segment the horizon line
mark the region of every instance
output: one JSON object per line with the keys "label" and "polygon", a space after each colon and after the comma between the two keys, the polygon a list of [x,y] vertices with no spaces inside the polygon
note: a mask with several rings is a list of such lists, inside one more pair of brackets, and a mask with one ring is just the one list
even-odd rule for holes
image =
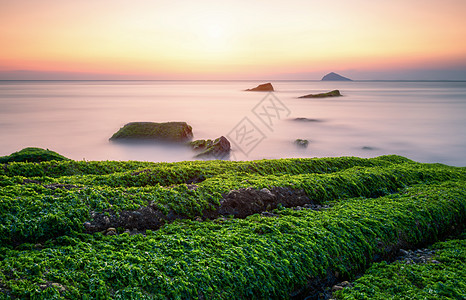
{"label": "horizon line", "polygon": [[341,81],[338,80],[334,81],[329,80],[309,79],[0,79],[0,82],[23,81],[68,81],[72,82],[81,81],[118,81],[122,82],[127,81],[200,81],[216,81],[220,82],[237,81],[239,82],[244,81],[267,81],[271,82],[276,81],[292,81],[315,82],[466,82],[466,79],[438,79],[434,80],[414,79],[356,79]]}

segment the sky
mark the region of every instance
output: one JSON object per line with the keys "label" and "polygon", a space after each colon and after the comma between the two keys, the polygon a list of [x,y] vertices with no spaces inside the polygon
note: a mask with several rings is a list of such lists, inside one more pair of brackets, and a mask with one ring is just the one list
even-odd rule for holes
{"label": "sky", "polygon": [[146,0],[82,0],[78,1],[54,0],[0,0],[0,80],[33,79],[300,79],[317,80],[332,71],[354,79],[365,80],[377,79],[430,80],[466,80],[466,0],[395,0],[385,1],[363,0],[296,0],[278,1],[274,0],[196,1],[172,0],[168,1]]}

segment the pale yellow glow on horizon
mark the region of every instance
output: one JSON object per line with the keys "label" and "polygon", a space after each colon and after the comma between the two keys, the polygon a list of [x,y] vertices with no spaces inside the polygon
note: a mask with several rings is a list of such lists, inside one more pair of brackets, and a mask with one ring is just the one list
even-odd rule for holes
{"label": "pale yellow glow on horizon", "polygon": [[130,2],[120,0],[76,1],[43,0],[35,2],[21,0],[5,3],[0,11],[0,71],[11,70],[86,72],[129,74],[189,74],[210,75],[214,78],[227,74],[270,73],[288,73],[320,70],[363,69],[378,69],[413,66],[466,64],[466,21],[464,17],[466,1],[454,0],[439,1],[395,0],[385,3],[361,0],[338,2],[322,2],[291,0],[284,3],[280,1],[195,1],[160,1],[138,0]]}

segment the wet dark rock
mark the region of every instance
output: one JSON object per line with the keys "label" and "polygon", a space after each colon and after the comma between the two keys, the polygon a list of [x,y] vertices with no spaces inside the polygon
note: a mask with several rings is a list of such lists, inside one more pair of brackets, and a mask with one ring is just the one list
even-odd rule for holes
{"label": "wet dark rock", "polygon": [[106,235],[117,235],[117,232],[115,228],[109,227],[111,228],[108,228],[105,232]]}
{"label": "wet dark rock", "polygon": [[264,83],[266,84],[261,84],[254,88],[248,89],[245,91],[269,91],[273,92],[274,90],[274,89],[271,83]]}
{"label": "wet dark rock", "polygon": [[185,122],[168,122],[164,123],[144,122],[132,122],[127,124],[123,127],[110,138],[111,141],[121,140],[124,141],[134,140],[147,141],[182,142],[190,140],[193,136],[192,127]]}
{"label": "wet dark rock", "polygon": [[[437,251],[424,248],[413,250],[408,250],[400,249],[398,253],[398,255],[395,259],[396,261],[400,261],[407,264],[421,264],[433,262],[432,258],[435,254],[436,252]],[[439,263],[438,261],[435,262]]]}
{"label": "wet dark rock", "polygon": [[326,210],[324,209],[329,209],[330,207],[331,206],[327,205],[311,204],[306,204],[305,203],[304,208],[313,210],[317,211]]}
{"label": "wet dark rock", "polygon": [[[202,212],[201,216],[191,217],[187,215],[179,214],[171,210],[165,213],[152,203],[133,211],[121,211],[117,213],[110,209],[103,212],[91,212],[91,220],[83,223],[84,230],[89,233],[100,232],[108,234],[110,228],[131,228],[138,232],[145,232],[146,229],[155,230],[166,224],[178,219],[193,219],[197,220],[214,219],[224,216],[232,216],[238,218],[244,218],[250,215],[264,212],[263,216],[276,216],[276,213],[269,212],[281,206],[288,207],[314,205],[303,190],[297,190],[289,188],[279,187],[274,187],[270,189],[264,188],[260,190],[252,188],[233,190],[223,196],[219,206],[212,206]],[[198,187],[192,184],[193,188]]]}
{"label": "wet dark rock", "polygon": [[342,96],[339,90],[334,90],[326,93],[312,94],[310,94],[298,97],[301,98],[320,98],[333,97],[337,97]]}
{"label": "wet dark rock", "polygon": [[293,207],[310,203],[312,202],[303,190],[296,190],[280,187],[273,187],[271,190],[265,188],[260,190],[252,188],[245,188],[231,191],[222,198],[221,204],[218,210],[219,214],[226,215],[233,215],[234,217],[243,218],[256,213],[260,213],[264,211],[276,209],[280,204],[284,207]]}
{"label": "wet dark rock", "polygon": [[23,184],[27,184],[31,183],[36,184],[41,184],[41,182],[37,180],[25,179],[24,179],[22,183]]}
{"label": "wet dark rock", "polygon": [[264,212],[262,212],[261,215],[267,217],[278,217],[279,215],[266,211]]}
{"label": "wet dark rock", "polygon": [[409,252],[403,249],[400,249],[399,252],[401,256],[405,256],[409,255]]}
{"label": "wet dark rock", "polygon": [[334,285],[331,290],[333,291],[331,292],[333,292],[344,289],[344,287],[338,285]]}
{"label": "wet dark rock", "polygon": [[[69,184],[64,184],[55,183],[51,184],[43,185],[43,187],[53,190],[58,189],[67,189],[67,190],[75,188],[80,188],[77,186]],[[29,183],[36,184],[41,184],[43,183],[37,180],[25,179],[24,179],[22,183],[23,184],[31,184]]]}

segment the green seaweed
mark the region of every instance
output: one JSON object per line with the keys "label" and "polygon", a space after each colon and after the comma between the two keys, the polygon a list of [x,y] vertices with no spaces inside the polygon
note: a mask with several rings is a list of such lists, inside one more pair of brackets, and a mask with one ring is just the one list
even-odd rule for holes
{"label": "green seaweed", "polygon": [[[313,281],[326,279],[330,274],[339,278],[351,278],[401,245],[423,245],[437,241],[466,222],[466,169],[436,164],[421,164],[399,156],[383,156],[369,159],[350,157],[310,159],[287,159],[240,162],[222,161],[195,161],[175,163],[56,161],[37,163],[9,162],[0,169],[0,299],[17,298],[60,299],[90,298],[184,299],[190,298],[241,299],[289,298]],[[202,221],[198,218],[204,211],[215,209],[229,191],[244,188],[264,189],[275,187],[304,191],[310,201],[330,206],[322,211],[281,207],[272,212],[274,217],[258,214],[241,219],[226,217]],[[187,218],[163,225],[159,230],[137,234],[121,233],[127,228],[118,228],[119,235],[107,236],[100,232],[92,234],[85,233],[83,223],[92,219],[92,214],[136,210],[149,204],[166,212],[170,210]],[[355,297],[382,297],[382,291],[360,291]],[[449,292],[449,285],[445,285],[446,295],[455,296],[456,292]],[[464,286],[464,279],[458,278],[457,285]]]}
{"label": "green seaweed", "polygon": [[466,258],[466,241],[463,235],[463,239],[454,239],[444,242],[437,243],[430,248],[437,251],[431,262],[414,264],[407,264],[400,261],[389,264],[386,262],[377,263],[371,266],[364,275],[353,283],[353,287],[336,292],[334,296],[338,299],[466,299],[466,268],[465,264]]}

